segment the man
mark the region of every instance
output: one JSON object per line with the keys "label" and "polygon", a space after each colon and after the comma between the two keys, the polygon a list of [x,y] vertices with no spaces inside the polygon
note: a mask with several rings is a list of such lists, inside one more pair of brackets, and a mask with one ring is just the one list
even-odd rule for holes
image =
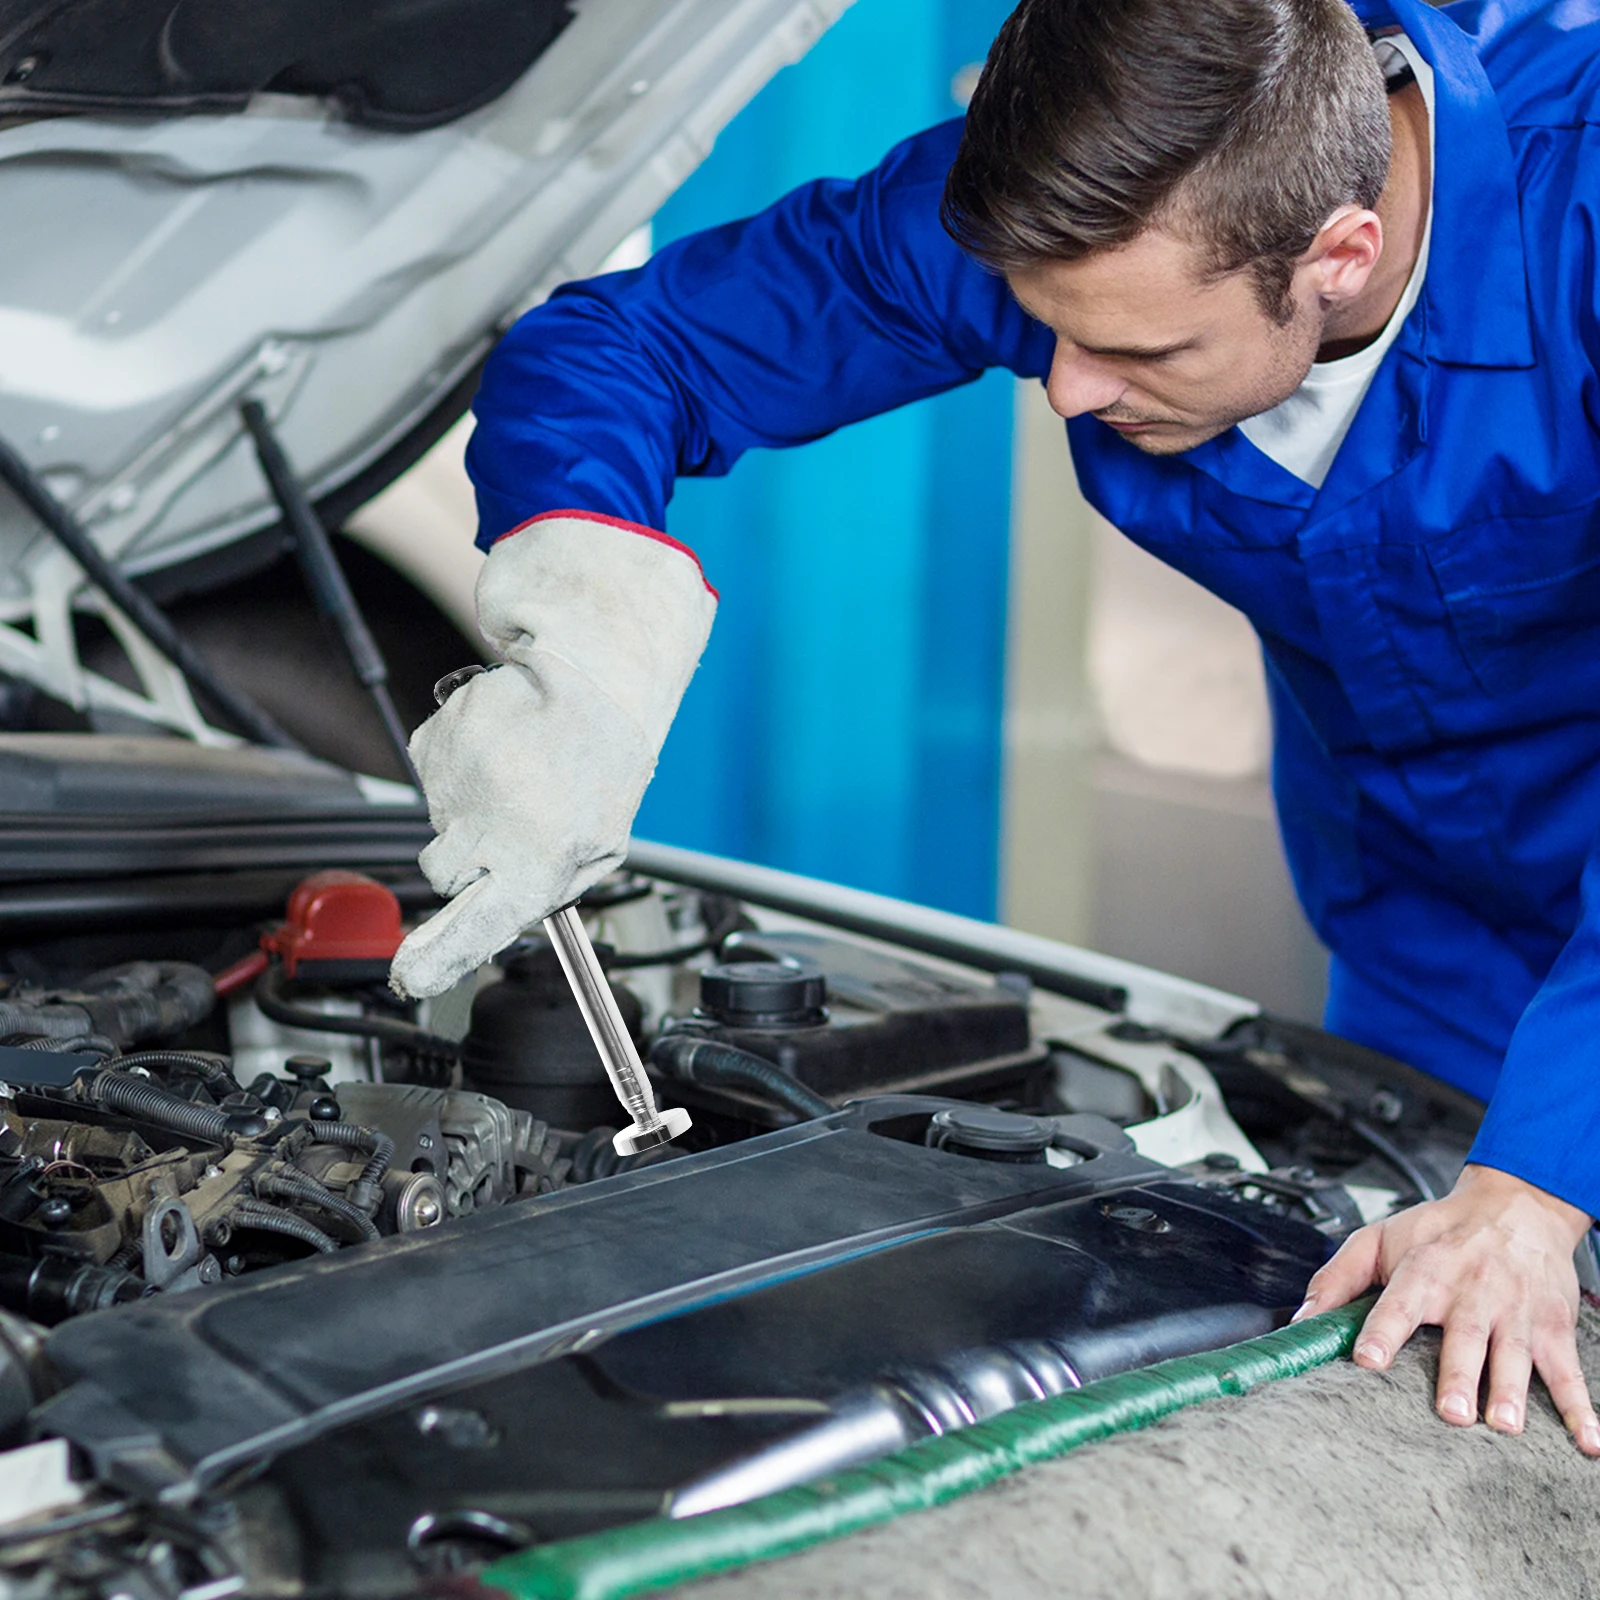
{"label": "man", "polygon": [[423,856],[431,880],[455,902],[408,941],[395,973],[415,993],[441,988],[612,867],[715,608],[692,556],[659,534],[675,475],[724,472],[746,447],[791,444],[1002,367],[1046,381],[1087,496],[1115,525],[1246,612],[1263,640],[1276,723],[1275,782],[1283,834],[1304,906],[1333,955],[1328,1025],[1492,1100],[1471,1161],[1452,1195],[1358,1232],[1311,1284],[1303,1312],[1330,1309],[1382,1281],[1356,1360],[1381,1369],[1421,1323],[1445,1328],[1436,1405],[1448,1422],[1475,1423],[1485,1368],[1489,1425],[1517,1433],[1536,1369],[1584,1453],[1600,1457],[1600,1429],[1575,1355],[1575,1253],[1600,1202],[1600,626],[1600,0],[1429,9],[1417,0],[1324,0],[1025,0],[997,41],[966,120],[913,137],[858,183],[813,183],[758,217],[679,242],[642,270],[570,287],[515,328],[486,372],[470,458],[489,555],[479,590],[484,631],[514,665],[476,680],[418,734],[416,750],[441,836]]}

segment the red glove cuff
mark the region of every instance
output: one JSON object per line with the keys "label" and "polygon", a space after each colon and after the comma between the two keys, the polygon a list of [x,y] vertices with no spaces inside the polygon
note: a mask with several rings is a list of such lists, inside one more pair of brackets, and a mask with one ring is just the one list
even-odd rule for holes
{"label": "red glove cuff", "polygon": [[497,544],[538,523],[558,519],[571,519],[594,522],[634,533],[666,546],[687,556],[695,565],[709,593],[720,602],[720,595],[706,578],[698,556],[691,548],[663,532],[633,522],[586,510],[564,509],[544,512],[529,518],[495,539],[492,543]]}

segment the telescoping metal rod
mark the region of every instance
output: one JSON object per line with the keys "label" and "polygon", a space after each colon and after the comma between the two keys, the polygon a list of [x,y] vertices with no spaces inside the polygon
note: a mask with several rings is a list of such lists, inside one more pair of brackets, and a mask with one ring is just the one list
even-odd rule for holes
{"label": "telescoping metal rod", "polygon": [[255,445],[258,461],[291,535],[293,550],[318,611],[333,623],[356,676],[371,696],[402,768],[419,792],[422,784],[409,754],[408,739],[389,692],[387,664],[373,637],[346,578],[322,520],[294,472],[260,402],[252,399],[241,405],[241,417]]}
{"label": "telescoping metal rod", "polygon": [[99,548],[73,513],[56,497],[42,479],[4,440],[0,440],[0,477],[39,520],[97,588],[208,701],[249,738],[266,745],[298,750],[301,746],[252,699],[225,683],[181,636],[155,602],[122,573]]}
{"label": "telescoping metal rod", "polygon": [[568,906],[546,918],[544,925],[619,1100],[632,1119],[632,1126],[615,1135],[612,1142],[619,1155],[630,1155],[671,1141],[692,1125],[688,1112],[680,1108],[658,1109],[647,1076],[576,907]]}

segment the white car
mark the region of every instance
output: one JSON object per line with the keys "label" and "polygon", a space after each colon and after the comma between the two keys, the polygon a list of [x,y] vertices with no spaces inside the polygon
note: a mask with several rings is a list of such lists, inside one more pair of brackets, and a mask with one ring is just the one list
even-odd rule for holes
{"label": "white car", "polygon": [[[682,181],[732,114],[842,9],[842,0],[449,0],[423,8],[40,2],[0,42],[0,198],[15,245],[0,265],[0,713],[0,818],[0,1596],[388,1596],[527,1546],[660,1516],[686,1518],[811,1480],[1094,1379],[1266,1332],[1286,1321],[1308,1276],[1353,1226],[1449,1188],[1482,1108],[1401,1065],[1201,986],[997,927],[646,843],[581,905],[662,1100],[692,1115],[675,1144],[622,1160],[610,1140],[622,1116],[551,950],[535,935],[422,1009],[400,1005],[383,982],[403,924],[436,904],[414,865],[429,828],[364,691],[385,688],[323,539],[457,420],[497,334],[559,281],[591,270]],[[398,721],[420,718],[433,680],[472,649],[422,584],[356,559],[349,584],[397,655]],[[282,545],[291,535],[322,609],[341,621],[365,677],[329,669]]]}

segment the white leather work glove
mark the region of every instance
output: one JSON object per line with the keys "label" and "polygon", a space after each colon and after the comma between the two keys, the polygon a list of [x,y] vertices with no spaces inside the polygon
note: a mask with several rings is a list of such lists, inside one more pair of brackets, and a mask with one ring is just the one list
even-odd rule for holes
{"label": "white leather work glove", "polygon": [[707,641],[718,602],[692,553],[661,535],[603,518],[564,512],[540,517],[494,544],[475,590],[480,630],[506,664],[472,678],[417,730],[409,743],[438,837],[423,850],[418,862],[433,888],[451,902],[407,937],[392,963],[391,984],[402,994],[421,997],[441,993],[622,863],[630,828],[676,710]]}

